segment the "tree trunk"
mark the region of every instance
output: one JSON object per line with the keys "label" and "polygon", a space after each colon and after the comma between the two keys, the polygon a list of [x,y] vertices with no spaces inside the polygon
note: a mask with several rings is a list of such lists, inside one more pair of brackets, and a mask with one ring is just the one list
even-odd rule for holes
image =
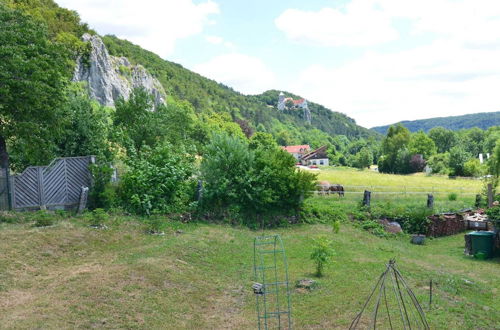
{"label": "tree trunk", "polygon": [[0,168],[9,168],[9,156],[7,150],[6,141],[4,137],[0,135]]}

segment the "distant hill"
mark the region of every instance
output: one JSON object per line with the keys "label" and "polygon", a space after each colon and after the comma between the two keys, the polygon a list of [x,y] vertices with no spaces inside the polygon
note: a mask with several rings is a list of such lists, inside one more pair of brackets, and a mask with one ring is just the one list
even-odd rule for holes
{"label": "distant hill", "polygon": [[[435,127],[440,126],[448,129],[455,130],[466,129],[474,127],[478,127],[482,129],[486,129],[493,126],[500,126],[500,111],[498,112],[491,112],[470,114],[458,116],[440,117],[425,119],[410,121],[404,121],[398,122],[413,132],[421,130],[426,132]],[[391,125],[379,126],[371,128],[373,130],[384,135],[390,126],[397,124],[397,123]]]}

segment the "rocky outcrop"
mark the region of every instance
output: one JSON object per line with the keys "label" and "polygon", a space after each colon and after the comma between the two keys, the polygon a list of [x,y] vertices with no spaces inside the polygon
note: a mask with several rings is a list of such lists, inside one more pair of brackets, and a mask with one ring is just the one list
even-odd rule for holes
{"label": "rocky outcrop", "polygon": [[164,104],[166,101],[166,94],[162,86],[158,80],[150,75],[148,71],[140,65],[132,65],[127,58],[110,56],[106,47],[99,36],[93,36],[86,33],[83,37],[84,41],[90,43],[90,53],[86,56],[80,56],[77,61],[73,78],[73,81],[83,81],[87,82],[90,96],[97,100],[101,104],[107,106],[114,106],[116,100],[121,97],[128,99],[133,89],[142,87],[152,95],[154,95],[155,105]]}

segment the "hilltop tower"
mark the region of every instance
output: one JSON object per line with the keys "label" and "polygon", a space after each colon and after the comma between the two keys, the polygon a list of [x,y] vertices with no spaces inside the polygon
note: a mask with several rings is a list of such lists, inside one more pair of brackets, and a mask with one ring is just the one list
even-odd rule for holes
{"label": "hilltop tower", "polygon": [[307,101],[305,100],[304,100],[302,108],[303,108],[304,120],[310,124],[311,124],[311,113],[308,107]]}
{"label": "hilltop tower", "polygon": [[278,110],[283,111],[285,108],[285,96],[283,92],[280,92],[278,100],[278,104],[277,106]]}

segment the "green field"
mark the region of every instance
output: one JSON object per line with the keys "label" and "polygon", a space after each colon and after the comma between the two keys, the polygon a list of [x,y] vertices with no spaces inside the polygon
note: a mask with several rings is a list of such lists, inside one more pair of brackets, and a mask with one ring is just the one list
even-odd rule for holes
{"label": "green field", "polygon": [[[138,328],[157,329],[164,328],[213,329],[228,328],[251,329],[256,327],[255,303],[252,291],[253,239],[256,235],[278,233],[282,236],[288,257],[291,282],[311,276],[314,268],[309,258],[312,238],[325,234],[333,239],[336,252],[335,262],[327,268],[325,277],[319,279],[319,288],[308,293],[292,290],[293,321],[296,329],[347,328],[390,258],[396,257],[400,269],[425,309],[431,329],[490,328],[500,325],[500,260],[478,261],[463,256],[463,235],[431,240],[424,246],[410,245],[406,236],[383,240],[348,224],[342,224],[340,233],[334,235],[327,225],[301,225],[264,232],[221,225],[169,223],[165,236],[146,235],[144,225],[134,219],[115,217],[109,221],[107,230],[89,228],[81,219],[61,219],[53,227],[35,228],[32,223],[0,225],[0,328]],[[431,278],[435,282],[433,308],[428,308],[428,283]]]}
{"label": "green field", "polygon": [[[345,197],[341,199],[336,196],[318,196],[321,203],[332,203],[341,207],[352,206],[360,203],[363,197],[363,191],[368,190],[372,192],[372,205],[381,205],[385,207],[402,206],[425,206],[427,201],[427,194],[434,194],[436,212],[454,211],[474,206],[475,195],[482,193],[484,184],[483,180],[461,178],[451,179],[445,176],[428,176],[422,173],[407,175],[384,174],[369,170],[358,170],[351,168],[324,167],[317,171],[319,181],[327,181],[333,184],[342,184],[345,189]],[[449,194],[456,193],[456,200],[450,200]]]}
{"label": "green field", "polygon": [[[425,191],[429,192],[436,191],[455,191],[459,193],[462,191],[473,193],[480,192],[483,184],[482,180],[461,178],[451,179],[446,176],[434,175],[429,176],[422,173],[417,173],[409,175],[383,174],[372,170],[359,170],[351,168],[339,167],[324,167],[319,170],[318,179],[349,186],[359,186],[376,187],[381,186],[385,187],[402,188],[406,187],[410,191],[419,187],[418,191]],[[402,191],[405,189],[400,189],[397,191]]]}

